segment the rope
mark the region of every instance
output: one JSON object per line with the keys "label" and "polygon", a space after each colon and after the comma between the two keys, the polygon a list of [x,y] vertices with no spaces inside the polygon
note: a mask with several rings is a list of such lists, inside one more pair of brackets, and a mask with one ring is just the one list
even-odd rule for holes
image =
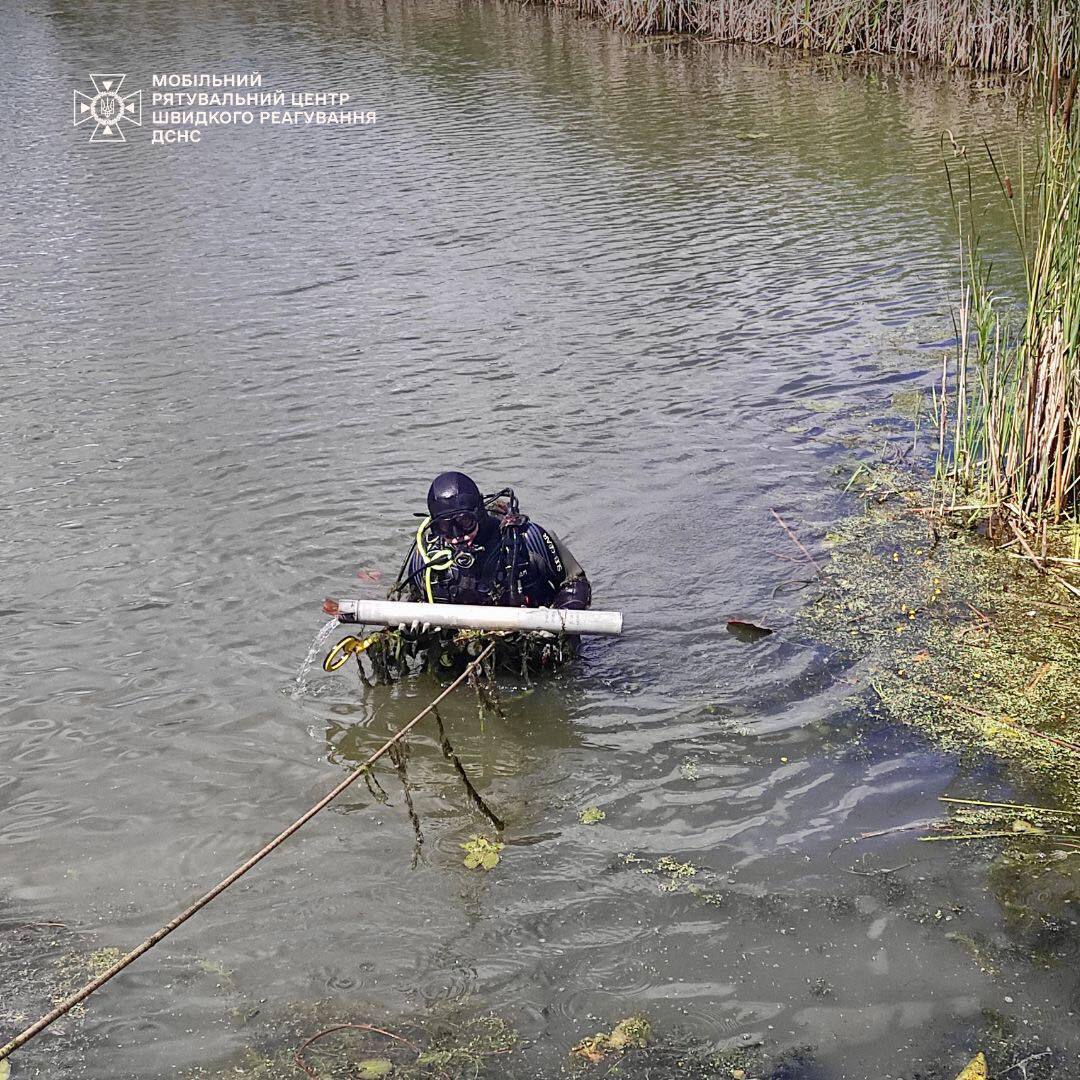
{"label": "rope", "polygon": [[429,714],[479,666],[496,646],[492,641],[443,692],[389,739],[365,761],[289,826],[192,904],[100,975],[61,1002],[57,1006],[0,1048],[0,1062],[68,1012],[162,940],[218,896],[272,852],[362,776],[374,763],[394,746],[416,725]]}

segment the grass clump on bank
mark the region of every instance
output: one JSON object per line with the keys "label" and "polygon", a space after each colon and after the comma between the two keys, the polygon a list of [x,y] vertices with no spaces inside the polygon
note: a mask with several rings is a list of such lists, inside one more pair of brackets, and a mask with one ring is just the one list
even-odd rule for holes
{"label": "grass clump on bank", "polygon": [[[832,550],[821,597],[801,613],[816,637],[861,662],[855,677],[874,694],[890,717],[922,730],[944,748],[966,754],[991,754],[1011,765],[1061,807],[1080,808],[1080,720],[1074,709],[1080,697],[1080,634],[1071,597],[1052,579],[1039,576],[1029,562],[915,509],[924,506],[927,496],[907,473],[881,467],[860,472],[858,482],[866,503],[865,513],[846,520],[829,539]],[[1079,585],[1074,568],[1061,567]]]}
{"label": "grass clump on bank", "polygon": [[[903,54],[952,67],[966,67],[982,72],[1024,72],[1040,64],[1048,40],[1040,35],[1040,17],[1044,7],[1029,0],[812,0],[673,0],[551,0],[555,6],[573,8],[583,14],[602,18],[618,28],[633,33],[696,33],[714,40],[846,54],[858,53]],[[1062,15],[1052,20],[1050,28],[1054,34],[1066,34],[1073,21],[1061,4]]]}

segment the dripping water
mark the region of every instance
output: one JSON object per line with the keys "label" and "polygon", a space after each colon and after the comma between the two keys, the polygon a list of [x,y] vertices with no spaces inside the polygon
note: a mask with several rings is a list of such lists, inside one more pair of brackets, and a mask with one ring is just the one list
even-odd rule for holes
{"label": "dripping water", "polygon": [[303,661],[297,674],[291,694],[295,698],[302,696],[307,692],[307,674],[319,652],[339,624],[339,619],[332,618],[321,628],[314,638]]}

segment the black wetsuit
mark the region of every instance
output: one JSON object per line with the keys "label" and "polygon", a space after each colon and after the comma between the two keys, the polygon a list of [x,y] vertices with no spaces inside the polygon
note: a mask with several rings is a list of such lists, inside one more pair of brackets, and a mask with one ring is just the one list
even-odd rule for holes
{"label": "black wetsuit", "polygon": [[489,512],[475,539],[467,545],[452,546],[427,527],[422,534],[422,551],[415,541],[399,580],[399,591],[406,593],[410,600],[423,602],[588,609],[592,590],[582,567],[555,534],[522,516],[507,518]]}

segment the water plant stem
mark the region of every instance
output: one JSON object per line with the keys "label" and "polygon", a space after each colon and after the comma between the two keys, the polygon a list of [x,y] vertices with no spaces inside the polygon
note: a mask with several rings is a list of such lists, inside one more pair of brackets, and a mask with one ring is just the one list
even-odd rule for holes
{"label": "water plant stem", "polygon": [[59,1003],[55,1007],[0,1048],[0,1061],[5,1059],[105,984],[211,902],[266,857],[365,774],[372,765],[399,743],[412,728],[436,710],[437,706],[468,678],[496,647],[493,641],[431,702],[373,753],[359,766],[303,814],[253,855],[170,921],[98,976]]}
{"label": "water plant stem", "polygon": [[976,806],[988,808],[996,808],[1013,810],[1021,812],[1028,812],[1035,811],[1041,814],[1046,814],[1070,816],[1080,816],[1080,811],[1065,810],[1025,804],[986,801],[943,796],[939,796],[939,801],[952,804]]}

